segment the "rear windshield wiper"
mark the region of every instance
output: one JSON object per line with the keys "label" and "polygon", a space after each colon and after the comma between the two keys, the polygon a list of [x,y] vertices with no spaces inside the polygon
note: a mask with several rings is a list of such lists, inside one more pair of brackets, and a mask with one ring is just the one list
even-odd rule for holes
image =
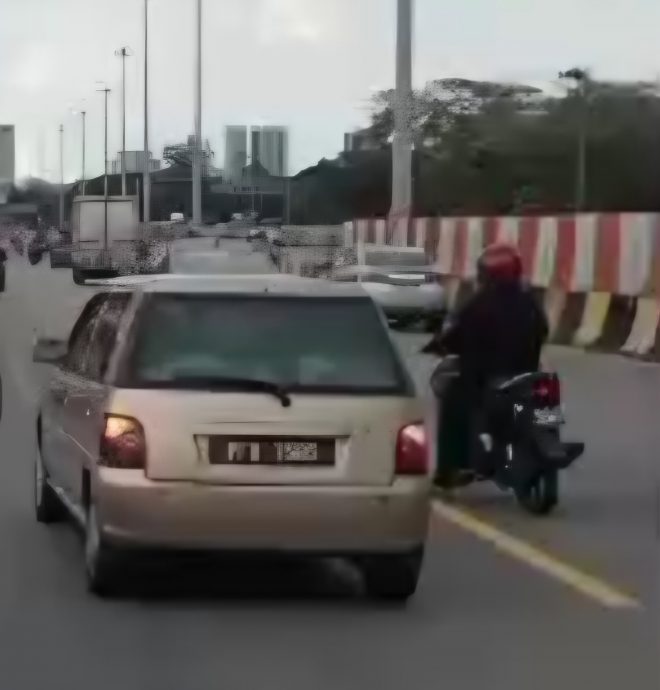
{"label": "rear windshield wiper", "polygon": [[162,382],[163,384],[172,383],[179,385],[188,385],[195,388],[204,387],[216,388],[217,387],[224,387],[247,391],[264,392],[272,395],[279,399],[283,407],[291,407],[291,398],[285,387],[277,383],[265,380],[235,377],[215,376],[203,376],[185,375],[183,376],[175,376],[171,379]]}

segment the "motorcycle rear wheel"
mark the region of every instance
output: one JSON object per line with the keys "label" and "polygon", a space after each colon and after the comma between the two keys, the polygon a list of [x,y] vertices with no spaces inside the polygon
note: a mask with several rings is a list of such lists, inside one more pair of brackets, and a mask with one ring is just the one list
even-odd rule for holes
{"label": "motorcycle rear wheel", "polygon": [[527,482],[522,486],[514,487],[516,498],[520,506],[529,513],[534,515],[541,516],[548,515],[557,506],[559,499],[559,482],[557,470],[548,470],[537,475],[531,480]]}

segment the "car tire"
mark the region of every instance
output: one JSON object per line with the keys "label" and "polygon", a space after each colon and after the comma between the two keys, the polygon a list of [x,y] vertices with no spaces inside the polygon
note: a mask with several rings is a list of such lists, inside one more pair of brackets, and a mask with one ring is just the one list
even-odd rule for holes
{"label": "car tire", "polygon": [[48,477],[41,458],[40,450],[38,449],[36,455],[34,466],[34,489],[35,511],[36,518],[38,522],[46,524],[54,523],[62,520],[65,516],[65,509],[57,495],[48,481]]}
{"label": "car tire", "polygon": [[77,268],[72,268],[72,277],[74,284],[82,286],[85,282],[87,275],[85,271]]}
{"label": "car tire", "polygon": [[0,292],[4,292],[6,287],[6,268],[4,264],[0,264]]}
{"label": "car tire", "polygon": [[90,592],[101,597],[109,597],[116,593],[117,587],[117,565],[118,555],[116,550],[107,543],[100,529],[98,522],[98,513],[95,505],[90,503],[86,515],[84,535],[84,549],[87,586]]}
{"label": "car tire", "polygon": [[420,547],[412,552],[394,555],[369,556],[362,560],[361,566],[367,595],[371,598],[396,602],[406,602],[416,591],[423,561],[424,549]]}

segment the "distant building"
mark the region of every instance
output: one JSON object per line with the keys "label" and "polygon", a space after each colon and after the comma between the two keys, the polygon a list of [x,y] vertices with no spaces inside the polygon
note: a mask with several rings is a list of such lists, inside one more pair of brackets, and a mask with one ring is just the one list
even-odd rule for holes
{"label": "distant building", "polygon": [[2,203],[0,206],[0,226],[6,223],[13,224],[19,224],[25,227],[36,229],[38,225],[39,215],[38,205],[35,203]]}
{"label": "distant building", "polygon": [[289,139],[288,128],[281,126],[265,126],[263,127],[251,127],[251,153],[252,161],[258,163],[266,169],[271,176],[284,177],[288,176],[289,158]]}
{"label": "distant building", "polygon": [[[142,173],[144,170],[144,151],[125,151],[126,165],[126,173]],[[111,174],[121,174],[122,152],[119,152],[116,160],[113,160],[111,166]],[[153,158],[151,152],[149,152],[149,168],[152,173],[161,169],[161,161]]]}
{"label": "distant building", "polygon": [[[13,125],[0,125],[0,194],[3,194],[2,189],[8,188],[15,181],[15,130]],[[0,198],[0,202],[6,203],[6,198],[3,202]]]}
{"label": "distant building", "polygon": [[226,126],[225,156],[225,177],[230,181],[236,181],[240,179],[247,162],[248,143],[247,130],[247,126]]}
{"label": "distant building", "polygon": [[[195,135],[188,135],[186,142],[182,143],[166,145],[163,150],[163,158],[170,167],[177,165],[187,166],[192,168],[194,160],[195,144]],[[202,160],[202,177],[214,177],[222,174],[222,171],[213,166],[212,162],[214,158],[215,154],[211,148],[208,139],[202,142],[201,150]]]}
{"label": "distant building", "polygon": [[370,128],[349,132],[344,134],[344,152],[355,151],[364,151],[375,150],[379,148],[378,144],[374,139]]}

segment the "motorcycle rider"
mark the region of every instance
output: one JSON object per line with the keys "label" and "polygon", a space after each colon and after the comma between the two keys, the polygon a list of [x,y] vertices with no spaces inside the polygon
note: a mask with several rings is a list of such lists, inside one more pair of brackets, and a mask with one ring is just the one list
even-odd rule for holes
{"label": "motorcycle rider", "polygon": [[522,282],[522,260],[516,248],[507,244],[492,244],[484,250],[477,262],[477,290],[442,332],[435,335],[422,352],[439,355],[454,354],[460,356],[460,375],[451,381],[443,397],[438,444],[438,460],[436,482],[442,486],[450,486],[460,482],[461,471],[473,471],[469,466],[475,426],[478,422],[480,404],[485,386],[492,380],[538,370],[542,347],[548,335],[548,324],[543,310],[531,292]]}

